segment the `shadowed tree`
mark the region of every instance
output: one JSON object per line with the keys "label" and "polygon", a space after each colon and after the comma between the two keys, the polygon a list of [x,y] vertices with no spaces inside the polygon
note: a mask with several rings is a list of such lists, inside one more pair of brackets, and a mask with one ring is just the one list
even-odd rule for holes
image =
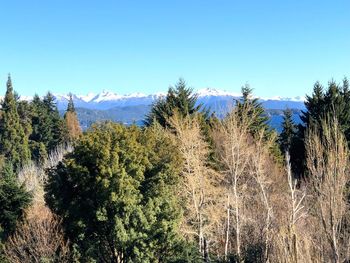
{"label": "shadowed tree", "polygon": [[7,85],[7,89],[4,100],[2,104],[2,110],[0,128],[0,152],[9,162],[13,163],[15,169],[19,168],[30,160],[30,153],[28,143],[28,138],[25,133],[20,121],[15,98],[14,95],[11,78],[9,74]]}
{"label": "shadowed tree", "polygon": [[13,170],[12,164],[8,163],[2,168],[0,176],[0,236],[0,242],[5,239],[15,231],[17,222],[22,218],[24,210],[28,207],[31,201],[31,194],[26,191],[24,187],[17,182],[16,176]]}
{"label": "shadowed tree", "polygon": [[291,148],[294,137],[295,138],[297,130],[296,131],[297,128],[295,124],[292,119],[293,113],[290,109],[283,110],[283,114],[282,131],[279,137],[280,147],[282,152],[284,153],[288,151],[289,152]]}

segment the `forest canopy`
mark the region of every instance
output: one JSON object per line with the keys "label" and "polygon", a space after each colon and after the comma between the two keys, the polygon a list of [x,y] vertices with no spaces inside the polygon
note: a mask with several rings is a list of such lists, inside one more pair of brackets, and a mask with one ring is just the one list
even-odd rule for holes
{"label": "forest canopy", "polygon": [[30,101],[22,101],[15,92],[9,75],[0,111],[0,262],[9,262],[209,262],[346,262],[350,260],[349,196],[350,162],[349,157],[350,125],[350,93],[347,78],[340,83],[331,80],[325,88],[317,82],[305,102],[306,110],[301,113],[302,124],[293,123],[292,108],[284,111],[282,130],[279,134],[268,125],[268,114],[248,85],[242,87],[242,97],[233,103],[225,116],[217,116],[197,102],[197,96],[182,78],[170,89],[166,96],[155,103],[142,126],[108,122],[97,123],[83,132],[79,124],[72,94],[64,115],[60,116],[53,94],[49,92],[43,97],[36,96]]}

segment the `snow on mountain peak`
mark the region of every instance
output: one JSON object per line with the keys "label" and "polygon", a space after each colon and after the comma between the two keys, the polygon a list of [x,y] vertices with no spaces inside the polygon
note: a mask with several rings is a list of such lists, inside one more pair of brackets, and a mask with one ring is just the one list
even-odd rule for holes
{"label": "snow on mountain peak", "polygon": [[89,102],[95,97],[97,96],[93,93],[91,92],[86,95],[77,95],[77,99],[78,98],[84,101],[85,102]]}
{"label": "snow on mountain peak", "polygon": [[277,101],[288,101],[299,102],[303,102],[305,101],[305,97],[300,96],[292,97],[284,97],[278,96],[275,96],[271,97],[264,97],[260,98],[261,100],[266,101],[270,100]]}
{"label": "snow on mountain peak", "polygon": [[103,91],[94,97],[91,101],[99,103],[99,102],[106,101],[110,101],[117,100],[123,97],[121,96],[120,96],[113,92],[107,90],[103,90]]}
{"label": "snow on mountain peak", "polygon": [[143,93],[137,92],[136,92],[123,96],[126,98],[142,98],[147,96]]}
{"label": "snow on mountain peak", "polygon": [[213,88],[205,88],[197,91],[196,93],[198,96],[199,97],[216,96],[230,96],[237,97],[242,96],[238,93],[228,92],[224,90],[220,90]]}

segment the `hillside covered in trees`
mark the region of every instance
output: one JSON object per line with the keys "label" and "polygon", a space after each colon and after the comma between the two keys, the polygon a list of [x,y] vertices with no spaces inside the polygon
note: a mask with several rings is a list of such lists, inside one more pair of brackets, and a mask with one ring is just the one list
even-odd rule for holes
{"label": "hillside covered in trees", "polygon": [[[270,126],[269,114],[254,96],[249,86],[242,87],[242,97],[235,100],[224,116],[219,116],[197,100],[197,96],[182,78],[169,89],[166,96],[156,101],[142,123],[130,125],[108,121],[96,123],[84,131],[81,129],[72,96],[64,113],[60,114],[52,94],[48,93],[42,98],[36,95],[32,101],[22,101],[14,91],[10,75],[6,85],[6,93],[0,109],[0,262],[165,262],[243,262],[247,263],[260,262],[350,262],[350,211],[349,194],[350,172],[350,88],[346,78],[340,84],[331,80],[325,88],[317,82],[312,93],[306,99],[304,111],[298,112],[288,109],[283,112],[282,128],[279,133]],[[293,115],[300,113],[300,123],[295,123]]]}

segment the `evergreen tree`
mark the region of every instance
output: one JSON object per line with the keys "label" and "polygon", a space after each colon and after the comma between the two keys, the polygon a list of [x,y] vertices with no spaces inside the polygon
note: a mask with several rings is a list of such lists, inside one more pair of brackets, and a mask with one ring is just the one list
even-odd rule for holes
{"label": "evergreen tree", "polygon": [[17,107],[18,113],[20,120],[21,126],[23,127],[24,131],[26,137],[29,137],[32,132],[32,122],[31,124],[32,116],[32,111],[30,103],[27,101],[17,101]]}
{"label": "evergreen tree", "polygon": [[282,125],[282,131],[279,137],[279,141],[281,150],[284,153],[288,151],[289,153],[297,131],[297,128],[295,124],[292,119],[293,113],[290,109],[286,109],[283,113],[284,113]]}
{"label": "evergreen tree", "polygon": [[313,120],[317,120],[321,118],[323,114],[324,100],[323,86],[318,82],[316,82],[313,89],[313,93],[312,96],[306,96],[305,106],[307,110],[307,111],[303,112],[301,116],[300,115],[301,120],[305,123],[309,123]]}
{"label": "evergreen tree", "polygon": [[31,118],[32,126],[32,132],[29,138],[30,140],[30,147],[32,154],[32,158],[39,163],[46,159],[47,155],[47,150],[48,142],[51,137],[51,132],[50,125],[48,125],[49,121],[49,117],[45,110],[44,105],[40,97],[36,94],[33,99],[31,103],[32,113],[32,120]]}
{"label": "evergreen tree", "polygon": [[71,92],[69,95],[69,98],[67,108],[67,112],[75,112],[75,108],[72,94]]}
{"label": "evergreen tree", "polygon": [[47,155],[59,145],[66,142],[67,138],[67,128],[64,120],[60,116],[56,105],[54,96],[50,92],[41,100],[39,96],[35,95],[31,103],[32,113],[32,132],[30,136],[30,142],[33,159],[39,162],[45,159]]}
{"label": "evergreen tree", "polygon": [[277,140],[278,137],[276,131],[270,129],[268,122],[269,118],[260,102],[259,103],[258,98],[254,98],[252,92],[253,91],[248,85],[244,85],[241,90],[242,94],[241,100],[236,100],[236,105],[238,113],[238,116],[248,115],[250,119],[249,131],[252,136],[256,137],[260,136],[260,133],[263,132],[263,139],[267,141],[271,139],[275,141],[271,146],[270,152],[278,163],[282,163],[283,159]]}
{"label": "evergreen tree", "polygon": [[337,118],[346,137],[349,142],[350,138],[350,93],[348,80],[345,78],[343,81],[342,85],[338,84],[333,80],[328,83],[328,86],[326,92],[318,81],[314,86],[313,93],[311,96],[307,96],[305,104],[306,108],[306,111],[303,111],[300,117],[304,124],[304,128],[314,124],[320,126],[321,121],[326,117],[331,117],[333,116]]}
{"label": "evergreen tree", "polygon": [[197,104],[197,95],[193,94],[193,90],[187,87],[186,83],[183,79],[179,79],[178,83],[174,87],[170,87],[167,94],[165,98],[159,99],[152,107],[150,112],[147,116],[145,122],[146,125],[149,126],[156,120],[162,127],[169,127],[168,119],[174,114],[174,110],[184,117],[187,115],[192,115],[199,112],[203,113],[206,119],[208,119],[208,112],[204,109],[202,104]]}
{"label": "evergreen tree", "polygon": [[15,169],[17,169],[22,165],[26,163],[30,160],[30,153],[28,143],[28,138],[25,134],[24,130],[21,124],[17,109],[16,101],[14,95],[11,79],[9,75],[7,83],[7,89],[4,100],[2,104],[2,108],[0,132],[1,137],[0,142],[0,150],[1,154],[5,157],[5,159],[13,163]]}
{"label": "evergreen tree", "polygon": [[50,132],[50,136],[47,141],[47,151],[50,152],[56,148],[59,145],[66,142],[67,136],[67,128],[64,121],[59,114],[59,112],[53,94],[49,91],[45,97],[44,97],[43,101],[44,109],[45,109],[48,116],[48,121],[47,125],[49,126]]}
{"label": "evergreen tree", "polygon": [[250,111],[248,113],[251,118],[251,124],[250,131],[253,136],[258,135],[256,134],[262,130],[264,130],[267,134],[269,130],[268,121],[268,117],[263,106],[259,102],[257,98],[253,98],[252,90],[253,89],[248,86],[250,85],[244,85],[241,90],[242,94],[242,98],[241,99],[236,101],[236,106],[238,107],[238,111],[241,112],[246,111]]}
{"label": "evergreen tree", "polygon": [[23,215],[24,210],[28,207],[31,201],[31,194],[26,191],[23,186],[19,185],[16,179],[16,176],[13,171],[13,167],[11,163],[7,163],[2,169],[0,176],[0,229],[3,229],[0,232],[0,241],[4,240],[15,231],[17,221],[21,219]]}
{"label": "evergreen tree", "polygon": [[324,118],[329,118],[336,117],[345,136],[350,146],[350,95],[349,84],[347,78],[344,78],[342,84],[338,84],[333,80],[329,82],[326,91],[324,87],[317,81],[314,86],[312,96],[306,96],[305,105],[306,109],[300,116],[303,123],[302,125],[298,125],[298,129],[296,139],[293,147],[294,157],[291,153],[292,168],[301,176],[304,174],[305,168],[305,147],[304,143],[305,133],[308,127],[317,126],[322,135],[322,122]]}
{"label": "evergreen tree", "polygon": [[175,258],[179,253],[177,249],[181,240],[177,233],[179,221],[181,215],[175,192],[179,173],[180,159],[176,149],[164,134],[151,127],[143,131],[135,126],[127,127],[116,124],[107,123],[101,126],[95,126],[78,140],[74,151],[70,154],[55,168],[49,171],[46,200],[50,207],[58,214],[62,216],[66,232],[71,241],[78,245],[79,250],[86,262],[90,258],[105,262],[118,262],[121,257],[123,262],[167,262],[169,258]]}
{"label": "evergreen tree", "polygon": [[75,110],[72,94],[70,94],[70,98],[69,99],[67,108],[66,112],[64,116],[66,127],[67,127],[68,137],[70,141],[73,141],[79,137],[82,133],[82,132],[78,119],[77,114]]}

